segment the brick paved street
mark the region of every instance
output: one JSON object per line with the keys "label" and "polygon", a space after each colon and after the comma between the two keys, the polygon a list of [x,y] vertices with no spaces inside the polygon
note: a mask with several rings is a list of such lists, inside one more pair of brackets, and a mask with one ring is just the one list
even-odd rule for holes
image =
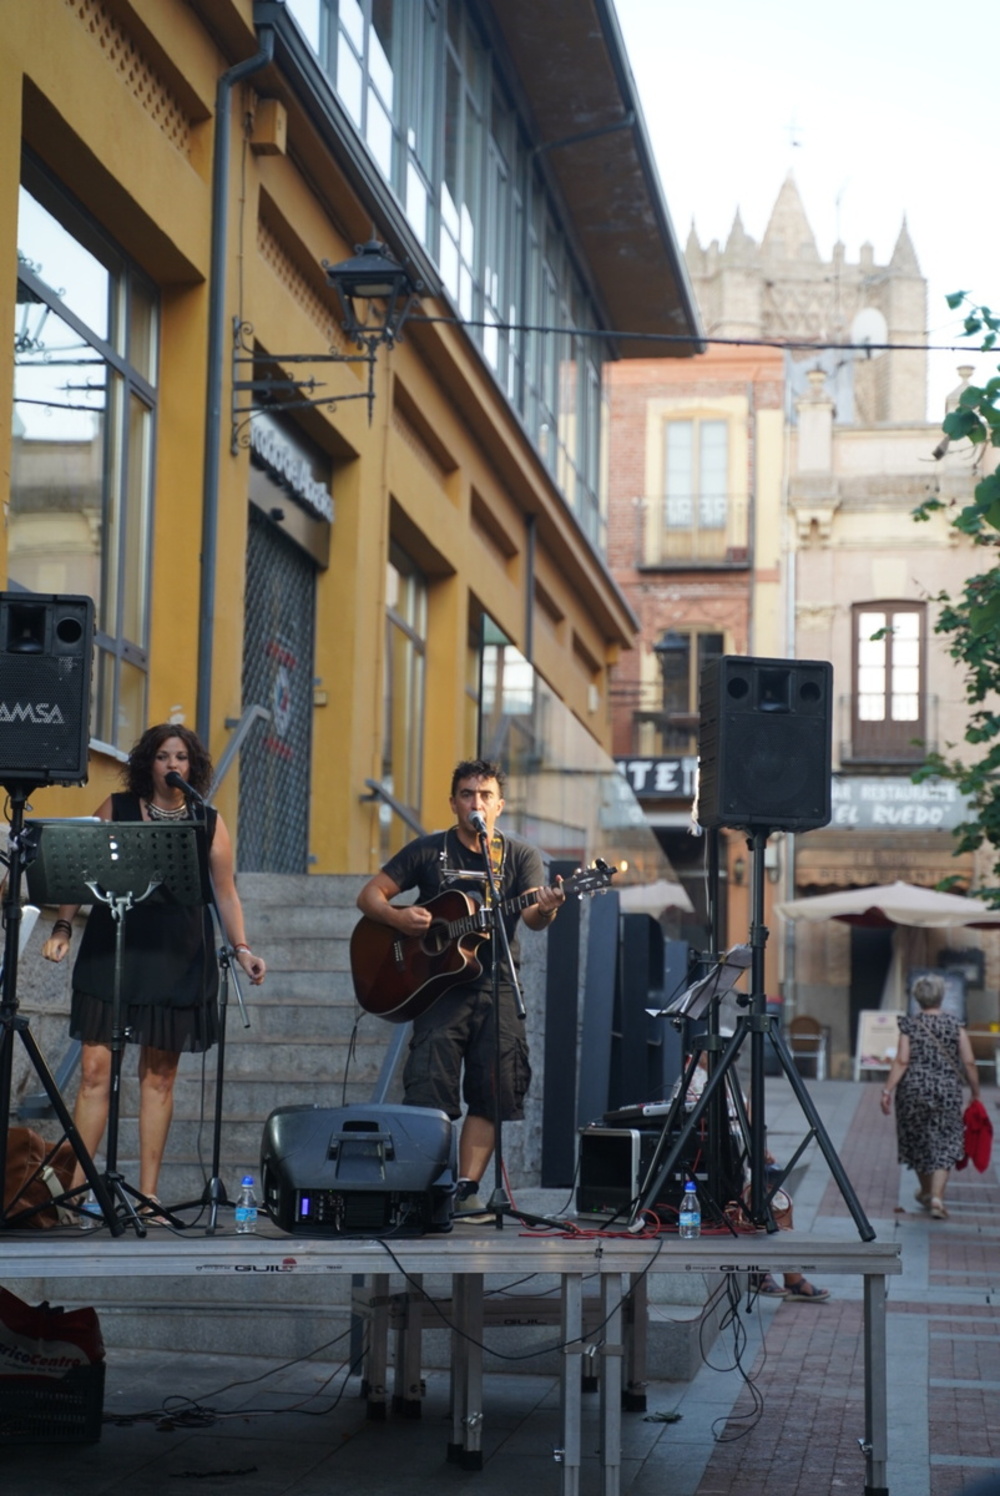
{"label": "brick paved street", "polygon": [[[839,1151],[847,1174],[880,1239],[895,1236],[902,1244],[904,1275],[890,1281],[888,1312],[890,1489],[901,1496],[948,1496],[1000,1466],[1000,1195],[995,1158],[985,1176],[970,1169],[954,1174],[948,1192],[949,1222],[934,1222],[913,1202],[914,1176],[897,1166],[893,1120],[881,1116],[878,1084],[857,1085],[855,1114]],[[834,1296],[824,1306],[784,1302],[777,1307],[751,1375],[764,1404],[760,1420],[749,1434],[714,1449],[696,1496],[790,1496],[857,1490],[864,1477],[858,1442],[864,1428],[860,1293],[841,1280],[830,1284]],[[823,1191],[811,1228],[821,1234],[849,1217],[848,1209],[832,1181]],[[738,1398],[726,1434],[737,1432],[737,1418],[752,1410],[749,1393]],[[996,1122],[995,1089],[985,1097]]]}

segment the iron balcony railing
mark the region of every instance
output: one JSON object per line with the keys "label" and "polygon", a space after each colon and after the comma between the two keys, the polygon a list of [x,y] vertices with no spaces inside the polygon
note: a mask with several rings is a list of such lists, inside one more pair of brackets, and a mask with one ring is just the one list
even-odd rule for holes
{"label": "iron balcony railing", "polygon": [[661,567],[700,565],[744,567],[750,564],[749,503],[746,495],[689,495],[647,498],[645,502],[646,529],[642,551],[642,564]]}

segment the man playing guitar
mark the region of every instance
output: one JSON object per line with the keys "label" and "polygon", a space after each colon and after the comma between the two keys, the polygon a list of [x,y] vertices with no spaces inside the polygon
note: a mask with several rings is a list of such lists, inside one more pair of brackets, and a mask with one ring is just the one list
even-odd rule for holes
{"label": "man playing guitar", "polygon": [[[565,897],[561,886],[545,887],[542,857],[527,841],[495,830],[503,806],[504,773],[500,766],[482,759],[459,762],[452,776],[450,806],[457,823],[447,831],[417,838],[395,855],[362,889],[356,902],[364,915],[409,937],[420,936],[431,927],[432,914],[424,905],[449,886],[449,875],[480,874],[468,884],[479,893],[489,888],[477,820],[483,822],[501,902],[532,892],[532,901],[525,908],[504,915],[513,961],[518,963],[517,925],[520,918],[534,932],[549,926]],[[457,1120],[463,1096],[468,1109],[459,1140],[457,1208],[466,1214],[482,1208],[476,1191],[492,1155],[495,1142],[495,1077],[492,984],[493,940],[479,942],[469,973],[482,966],[477,975],[450,987],[416,1018],[403,1078],[405,1104],[437,1108]],[[501,1120],[523,1119],[523,1102],[531,1076],[523,1019],[519,1017],[510,978],[501,970],[500,988],[501,1078]],[[419,902],[398,906],[390,902],[400,893],[415,888]]]}

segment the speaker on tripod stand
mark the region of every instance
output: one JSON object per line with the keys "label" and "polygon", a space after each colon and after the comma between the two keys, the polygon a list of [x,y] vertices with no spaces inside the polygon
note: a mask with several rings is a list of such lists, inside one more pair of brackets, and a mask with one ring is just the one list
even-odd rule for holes
{"label": "speaker on tripod stand", "polygon": [[705,828],[727,827],[772,831],[802,831],[826,825],[831,817],[831,734],[832,666],[829,662],[729,656],[710,661],[701,674],[700,711],[698,822]]}

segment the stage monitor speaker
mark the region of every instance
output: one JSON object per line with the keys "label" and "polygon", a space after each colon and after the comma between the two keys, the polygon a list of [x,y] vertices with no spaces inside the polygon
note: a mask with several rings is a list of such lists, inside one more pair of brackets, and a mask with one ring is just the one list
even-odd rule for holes
{"label": "stage monitor speaker", "polygon": [[334,1109],[308,1105],[280,1107],[268,1116],[261,1144],[261,1175],[264,1200],[272,1220],[281,1230],[305,1236],[340,1237],[412,1236],[450,1231],[456,1175],[455,1129],[446,1113],[430,1108],[382,1105],[357,1105]]}
{"label": "stage monitor speaker", "polygon": [[81,783],[87,780],[90,696],[95,606],[89,597],[0,592],[0,784],[24,783],[33,786]]}
{"label": "stage monitor speaker", "polygon": [[705,828],[724,826],[769,831],[801,831],[826,825],[831,819],[831,739],[832,665],[825,661],[723,656],[706,664],[700,680],[700,715],[698,821]]}
{"label": "stage monitor speaker", "polygon": [[[580,1130],[578,1178],[576,1204],[578,1217],[615,1218],[627,1219],[632,1204],[638,1196],[661,1135],[661,1127],[621,1128],[595,1125]],[[659,1200],[651,1206],[665,1226],[675,1224],[680,1200],[689,1171],[703,1188],[708,1180],[700,1164],[703,1151],[699,1138],[695,1137],[671,1179],[665,1183]]]}

